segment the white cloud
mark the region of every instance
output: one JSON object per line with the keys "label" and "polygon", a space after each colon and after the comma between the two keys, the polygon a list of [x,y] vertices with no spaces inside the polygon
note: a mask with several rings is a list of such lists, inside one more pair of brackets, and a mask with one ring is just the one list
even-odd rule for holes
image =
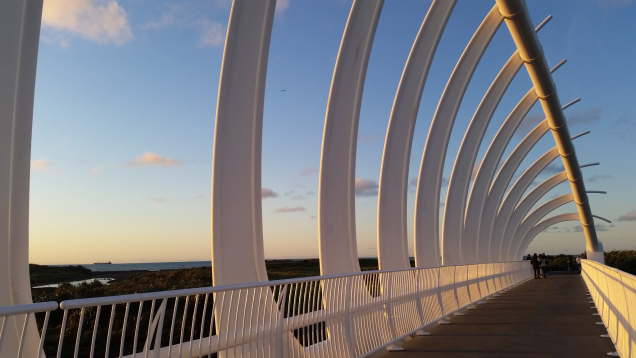
{"label": "white cloud", "polygon": [[204,20],[203,19],[202,32],[200,40],[201,45],[206,46],[220,46],[224,45],[226,34],[226,28],[220,23],[214,21]]}
{"label": "white cloud", "polygon": [[261,191],[261,198],[264,199],[269,198],[273,198],[278,196],[278,194],[273,191],[273,190],[265,188],[262,188]]}
{"label": "white cloud", "polygon": [[371,180],[359,178],[356,178],[355,183],[355,196],[374,196],[378,195],[378,184]]}
{"label": "white cloud", "polygon": [[51,163],[46,159],[36,159],[38,160],[33,160],[30,167],[32,172],[39,171],[44,171],[48,169],[50,167]]}
{"label": "white cloud", "polygon": [[276,5],[275,12],[277,13],[281,13],[286,10],[289,6],[290,1],[288,0],[277,0]]}
{"label": "white cloud", "polygon": [[299,207],[295,207],[289,208],[291,207],[286,207],[280,208],[276,210],[276,213],[283,213],[296,212],[305,211],[305,208],[301,206],[297,206]]}
{"label": "white cloud", "polygon": [[300,176],[309,176],[314,174],[318,172],[318,170],[314,168],[310,168],[303,170],[300,174]]}
{"label": "white cloud", "polygon": [[636,210],[633,210],[621,216],[616,220],[618,221],[636,221]]}
{"label": "white cloud", "polygon": [[112,43],[118,45],[122,45],[132,40],[133,36],[125,10],[114,0],[46,0],[43,5],[42,24],[44,29],[52,31],[51,36],[63,47],[68,46],[70,37],[78,37],[101,43]]}
{"label": "white cloud", "polygon": [[133,159],[133,160],[128,163],[129,166],[138,166],[147,165],[156,166],[169,167],[182,164],[179,160],[174,159],[165,157],[152,152],[147,152],[142,155]]}

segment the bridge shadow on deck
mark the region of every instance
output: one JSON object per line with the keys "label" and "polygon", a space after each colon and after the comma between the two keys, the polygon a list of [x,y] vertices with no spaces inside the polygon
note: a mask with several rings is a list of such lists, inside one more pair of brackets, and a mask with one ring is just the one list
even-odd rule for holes
{"label": "bridge shadow on deck", "polygon": [[475,306],[476,310],[463,310],[464,316],[451,316],[450,324],[429,326],[426,330],[432,335],[417,337],[403,344],[405,351],[389,352],[383,357],[394,358],[419,357],[551,357],[602,357],[616,350],[610,339],[599,336],[607,333],[604,326],[595,324],[602,319],[592,314],[597,312],[586,293],[586,288],[580,275],[549,274],[547,279],[533,279],[519,285],[500,295]]}

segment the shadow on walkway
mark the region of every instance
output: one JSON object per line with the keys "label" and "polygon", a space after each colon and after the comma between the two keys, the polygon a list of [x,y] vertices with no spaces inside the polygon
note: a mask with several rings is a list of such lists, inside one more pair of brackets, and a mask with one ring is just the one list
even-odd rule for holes
{"label": "shadow on walkway", "polygon": [[385,357],[394,358],[417,357],[531,357],[535,358],[556,357],[602,357],[616,350],[610,339],[599,336],[607,333],[604,326],[595,324],[601,321],[600,316],[592,315],[597,312],[586,293],[586,288],[580,275],[549,274],[547,279],[532,279],[476,306],[476,310],[463,310],[464,316],[451,316],[450,324],[429,326],[426,330],[432,335],[417,337],[403,344],[404,351],[386,353]]}

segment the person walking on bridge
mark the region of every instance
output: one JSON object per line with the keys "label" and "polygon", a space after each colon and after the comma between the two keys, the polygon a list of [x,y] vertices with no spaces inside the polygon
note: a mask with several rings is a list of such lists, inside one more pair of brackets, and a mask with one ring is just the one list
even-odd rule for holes
{"label": "person walking on bridge", "polygon": [[541,271],[541,275],[543,279],[547,279],[547,259],[545,253],[542,253],[539,257],[539,264]]}
{"label": "person walking on bridge", "polygon": [[532,266],[535,278],[536,279],[540,279],[540,270],[539,261],[536,253],[535,252],[530,261],[530,262]]}

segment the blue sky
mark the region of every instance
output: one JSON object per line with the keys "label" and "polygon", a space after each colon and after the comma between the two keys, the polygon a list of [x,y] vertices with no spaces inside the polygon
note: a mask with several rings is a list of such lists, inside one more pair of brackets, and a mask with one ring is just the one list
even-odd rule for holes
{"label": "blue sky", "polygon": [[[210,187],[215,113],[220,67],[231,2],[220,0],[45,0],[37,73],[32,150],[30,262],[44,264],[91,263],[95,261],[134,262],[210,260]],[[580,163],[602,162],[600,166],[583,169],[587,190],[606,190],[608,195],[590,194],[592,213],[612,220],[612,224],[596,221],[598,234],[606,249],[636,249],[636,196],[633,139],[636,134],[636,76],[630,62],[636,57],[636,8],[631,0],[595,1],[560,1],[532,0],[527,3],[535,25],[551,14],[555,18],[538,33],[551,67],[565,58],[569,61],[553,74],[563,105],[578,97],[583,100],[565,111],[572,135],[589,129],[592,133],[574,141]],[[265,100],[263,139],[263,206],[266,258],[318,257],[317,193],[323,125],[333,68],[351,2],[342,0],[309,2],[291,0],[278,2],[272,35]],[[386,0],[370,60],[361,111],[356,176],[356,208],[359,256],[376,256],[377,185],[387,124],[399,79],[413,40],[431,2],[427,1]],[[459,1],[442,38],[423,95],[413,143],[410,178],[416,178],[430,122],[446,82],[471,35],[495,1]],[[476,72],[459,112],[448,151],[444,176],[448,179],[462,136],[474,111],[486,89],[515,48],[505,25],[501,26]],[[558,224],[538,236],[529,248],[529,252],[574,253],[584,252],[584,238],[576,222]],[[522,68],[501,103],[486,134],[480,157],[505,117],[532,84]],[[543,116],[539,104],[533,108],[510,146],[515,145]],[[548,134],[524,161],[525,168],[555,144]],[[542,181],[562,169],[558,159],[538,179]],[[546,199],[569,192],[569,186],[563,183],[548,194]],[[414,184],[409,192],[409,217],[413,217]],[[554,213],[575,212],[575,204],[569,204]],[[411,255],[413,222],[409,221]]]}

